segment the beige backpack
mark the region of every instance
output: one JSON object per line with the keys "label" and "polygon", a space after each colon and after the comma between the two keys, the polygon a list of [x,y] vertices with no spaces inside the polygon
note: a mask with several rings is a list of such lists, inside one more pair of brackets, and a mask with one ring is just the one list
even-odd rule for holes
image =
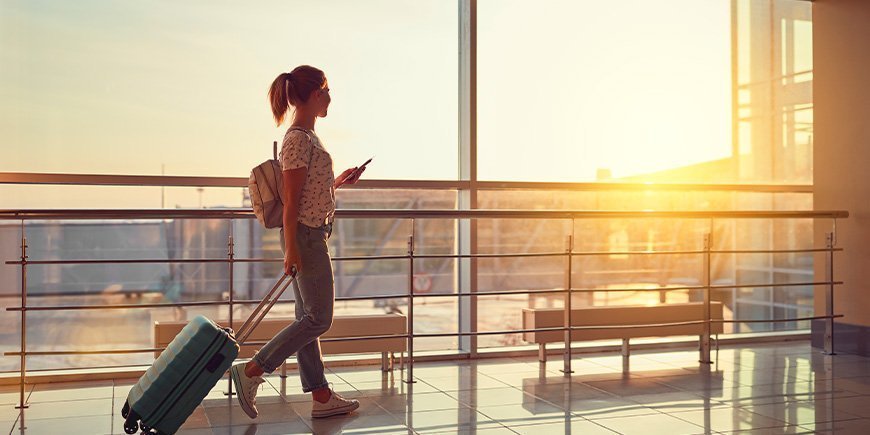
{"label": "beige backpack", "polygon": [[[283,205],[286,200],[286,194],[283,188],[282,170],[277,153],[277,140],[273,144],[273,158],[262,163],[252,169],[249,179],[248,185],[253,211],[259,222],[267,228],[277,228],[283,226]],[[311,138],[303,128],[291,128],[305,132],[310,142]],[[309,166],[313,155],[309,154]],[[313,145],[310,152],[313,153]]]}

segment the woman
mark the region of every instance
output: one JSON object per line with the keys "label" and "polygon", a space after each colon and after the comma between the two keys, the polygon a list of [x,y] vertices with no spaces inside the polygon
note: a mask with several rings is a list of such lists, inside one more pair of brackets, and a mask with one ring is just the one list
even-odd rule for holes
{"label": "woman", "polygon": [[355,184],[365,168],[349,168],[335,179],[330,155],[325,149],[314,131],[316,118],[326,116],[331,99],[326,78],[322,70],[303,64],[289,73],[282,73],[273,82],[268,93],[275,122],[280,126],[292,105],[292,123],[284,138],[280,157],[287,200],[284,205],[281,239],[284,256],[284,270],[288,275],[295,267],[299,284],[294,286],[296,320],[280,332],[259,350],[250,362],[236,364],[230,370],[242,409],[253,419],[257,416],[255,398],[259,385],[264,382],[263,373],[271,373],[291,355],[296,353],[303,391],[313,393],[312,417],[325,417],[352,412],[360,406],[358,401],[345,399],[331,390],[325,378],[319,337],[330,328],[333,316],[334,290],[331,262],[326,242],[330,234],[335,205],[334,191],[345,184]]}

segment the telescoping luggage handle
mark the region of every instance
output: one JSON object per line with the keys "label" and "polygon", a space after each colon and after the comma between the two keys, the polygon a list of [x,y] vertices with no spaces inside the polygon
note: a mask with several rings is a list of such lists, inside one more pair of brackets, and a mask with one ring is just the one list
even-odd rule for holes
{"label": "telescoping luggage handle", "polygon": [[[297,272],[294,266],[290,275],[283,274],[266,296],[258,305],[251,315],[236,333],[236,340],[239,345],[243,344],[248,337],[268,313],[289,285],[295,282],[297,278]],[[287,280],[288,276],[291,279]]]}

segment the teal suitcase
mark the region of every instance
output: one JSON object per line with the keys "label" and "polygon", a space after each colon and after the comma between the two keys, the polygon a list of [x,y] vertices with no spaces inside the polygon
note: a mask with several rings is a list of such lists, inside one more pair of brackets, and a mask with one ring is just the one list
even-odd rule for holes
{"label": "teal suitcase", "polygon": [[236,335],[230,328],[223,328],[200,314],[184,327],[148,369],[130,391],[121,413],[125,420],[124,429],[127,434],[134,434],[141,426],[142,433],[171,434],[175,433],[227,371],[238,355],[240,345],[268,312],[291,282],[295,282],[295,275],[282,286],[288,275],[284,275],[261,302]]}

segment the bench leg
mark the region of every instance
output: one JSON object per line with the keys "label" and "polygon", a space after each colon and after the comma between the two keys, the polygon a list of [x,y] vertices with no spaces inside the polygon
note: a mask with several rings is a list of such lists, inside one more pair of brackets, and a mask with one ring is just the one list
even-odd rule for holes
{"label": "bench leg", "polygon": [[282,378],[286,379],[287,377],[287,364],[286,360],[282,363],[281,367],[280,378]]}
{"label": "bench leg", "polygon": [[389,368],[391,372],[394,370],[395,357],[394,352],[390,352],[389,363]]}
{"label": "bench leg", "polygon": [[381,366],[382,372],[387,372],[389,371],[388,366],[388,357],[387,352],[382,352],[382,357]]}
{"label": "bench leg", "polygon": [[404,369],[404,352],[400,352],[400,371],[403,371]]}
{"label": "bench leg", "polygon": [[547,360],[545,343],[540,343],[539,346],[539,362],[546,362]]}
{"label": "bench leg", "polygon": [[629,344],[630,339],[628,338],[623,338],[622,343],[622,356],[627,359],[630,355],[630,342]]}

